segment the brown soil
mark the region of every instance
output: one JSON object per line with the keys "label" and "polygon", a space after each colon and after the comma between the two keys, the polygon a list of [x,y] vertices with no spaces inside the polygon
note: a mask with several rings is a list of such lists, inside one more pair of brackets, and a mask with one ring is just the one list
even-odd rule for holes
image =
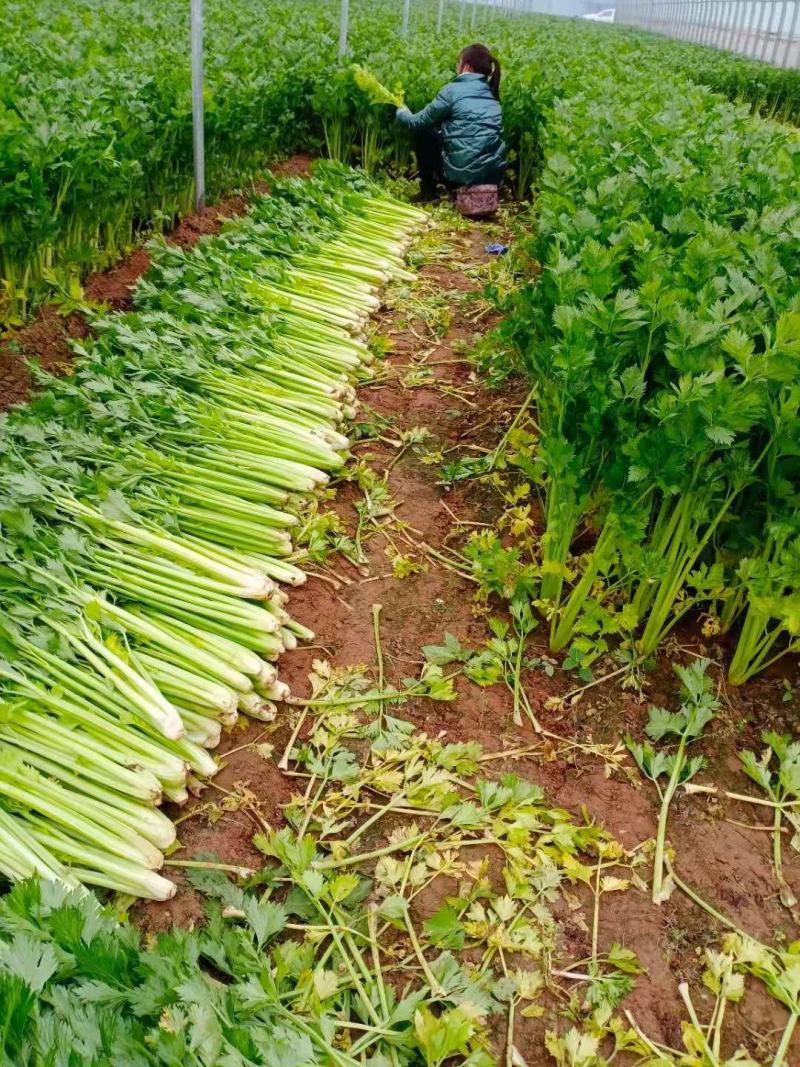
{"label": "brown soil", "polygon": [[316,158],[308,153],[298,153],[288,159],[272,164],[269,171],[277,177],[285,178],[300,177],[307,177]]}
{"label": "brown soil", "polygon": [[[337,587],[314,577],[291,597],[291,614],[316,631],[315,647],[299,649],[282,659],[281,674],[297,695],[307,695],[307,674],[317,656],[338,664],[374,663],[371,606],[380,602],[382,641],[389,679],[398,680],[418,671],[423,643],[440,643],[446,630],[474,649],[486,638],[486,623],[473,612],[473,586],[450,571],[437,567],[401,580],[391,577],[385,539],[380,534],[368,542],[369,565],[361,571],[338,558],[333,564],[341,579]],[[387,377],[361,390],[361,400],[373,411],[392,419],[395,431],[421,426],[428,428],[442,449],[492,446],[525,392],[520,384],[489,394],[468,363],[459,360],[460,343],[487,327],[486,317],[477,327],[469,315],[478,305],[469,299],[453,301],[454,319],[443,340],[425,340],[423,323],[406,324],[399,313],[385,312],[380,327],[393,344]],[[677,799],[669,831],[680,876],[742,928],[766,942],[783,933],[788,942],[798,936],[797,919],[778,900],[770,856],[770,834],[728,822],[763,823],[769,813],[749,805],[697,796]],[[664,906],[653,906],[648,893],[633,889],[604,898],[600,926],[600,949],[617,941],[634,950],[647,970],[624,1005],[650,1037],[680,1047],[680,1023],[687,1015],[678,993],[678,982],[689,978],[700,1017],[707,1017],[709,998],[699,982],[704,948],[718,946],[723,929],[678,890]],[[696,628],[685,627],[661,657],[643,698],[609,681],[590,688],[576,705],[554,710],[547,698],[573,690],[578,683],[571,672],[528,672],[525,687],[542,726],[556,734],[585,742],[616,741],[628,731],[640,736],[649,703],[673,705],[679,688],[670,661],[687,662],[700,651],[716,657],[722,650],[704,647]],[[654,789],[632,767],[607,777],[599,759],[578,753],[572,758],[500,759],[493,768],[511,770],[541,784],[552,801],[579,816],[585,811],[630,850],[655,835],[658,804]],[[702,749],[710,762],[698,780],[740,792],[750,792],[735,755],[743,747],[758,747],[758,730],[765,727],[792,729],[792,705],[782,704],[783,675],[796,673],[795,662],[733,693],[720,682],[724,708]],[[438,484],[438,465],[425,465],[409,450],[391,468],[390,486],[399,516],[429,545],[440,548],[453,530],[453,515],[473,523],[496,523],[499,505],[483,486],[465,482],[448,491]],[[415,702],[402,710],[430,734],[445,730],[448,740],[476,739],[493,753],[538,740],[531,727],[513,725],[511,696],[503,687],[479,688],[462,678],[456,703]],[[293,787],[272,762],[245,748],[235,752],[198,806],[244,784],[256,794],[263,817],[274,826]],[[250,817],[238,810],[210,826],[203,813],[181,825],[182,857],[212,850],[228,863],[256,864]],[[741,1007],[730,1007],[727,1056],[739,1042],[761,1059],[774,1053],[776,1028],[784,1026],[785,1012],[753,982]],[[542,1021],[521,1020],[516,1045],[530,1066],[552,1062],[541,1044],[544,1027],[566,1030],[568,1024],[552,1015]],[[586,957],[589,939],[585,909],[562,915],[560,965]],[[184,885],[174,902],[141,911],[148,927],[199,916],[198,898]],[[424,267],[421,275],[444,292],[473,293],[479,284],[469,272],[439,265]],[[487,231],[476,225],[459,240],[463,268],[484,262]],[[403,373],[426,353],[436,379],[422,388],[404,388]],[[396,458],[393,449],[378,441],[355,449],[381,471]],[[287,743],[294,717],[287,706],[269,737],[278,755]],[[345,483],[334,506],[353,530],[355,488]],[[786,843],[784,874],[800,895],[800,863]],[[234,734],[226,748],[237,748],[265,734],[263,725],[254,724]],[[424,903],[426,913],[453,888],[441,885]],[[461,390],[461,397],[443,393],[441,388]],[[537,643],[547,652],[543,634]]]}
{"label": "brown soil", "polygon": [[[34,361],[44,370],[53,374],[66,373],[73,359],[70,342],[87,337],[89,330],[84,316],[76,310],[63,315],[58,306],[51,304],[42,307],[31,322],[2,336],[0,340],[0,413],[25,400],[31,395],[32,377],[27,364]],[[84,295],[87,301],[119,311],[126,310],[131,306],[133,289],[149,267],[149,257],[145,249],[137,248],[110,270],[91,274],[84,283]],[[245,195],[237,194],[184,217],[167,236],[167,240],[183,247],[191,247],[203,236],[218,232],[225,220],[245,213],[248,201]],[[305,153],[272,165],[272,172],[281,177],[306,176],[314,159]],[[255,182],[253,188],[262,192],[267,188],[264,182]]]}

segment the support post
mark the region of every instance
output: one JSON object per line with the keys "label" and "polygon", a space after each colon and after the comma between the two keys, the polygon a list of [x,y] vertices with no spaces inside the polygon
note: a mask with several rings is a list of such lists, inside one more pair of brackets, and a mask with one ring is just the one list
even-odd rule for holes
{"label": "support post", "polygon": [[756,31],[756,22],[760,19],[761,11],[761,0],[751,0],[751,7],[750,16],[747,27],[746,45],[745,52],[749,57],[754,57],[755,51],[753,42]]}
{"label": "support post", "polygon": [[677,37],[682,40],[685,40],[687,35],[687,28],[689,21],[689,15],[691,0],[681,0],[681,4],[679,18],[679,23],[677,29]]}
{"label": "support post", "polygon": [[736,45],[736,38],[738,31],[744,5],[744,0],[734,0],[732,15],[729,28],[729,32],[724,45],[725,51],[734,52]]}
{"label": "support post", "polygon": [[410,0],[404,0],[401,32],[403,37],[407,37],[409,29],[410,5]]}
{"label": "support post", "polygon": [[349,0],[341,0],[338,52],[338,56],[340,60],[346,58],[348,47],[349,13]]}
{"label": "support post", "polygon": [[764,62],[769,62],[769,55],[772,43],[772,37],[774,21],[777,6],[774,0],[766,0],[765,6],[767,15],[764,36],[763,46],[759,58]]}
{"label": "support post", "polygon": [[697,21],[694,34],[692,40],[696,43],[701,43],[704,34],[707,0],[698,0],[697,7]]}
{"label": "support post", "polygon": [[779,44],[785,40],[785,35],[787,32],[787,21],[788,7],[787,0],[781,0],[781,5],[778,24],[774,28],[774,37],[770,54],[769,61],[771,65],[776,65],[777,61]]}
{"label": "support post", "polygon": [[439,0],[436,28],[437,34],[441,34],[442,30],[445,5],[445,0]]}
{"label": "support post", "polygon": [[205,182],[203,72],[203,0],[191,0],[190,17],[191,39],[192,116],[193,120],[193,141],[195,192],[195,210],[199,211],[203,209],[206,195]]}
{"label": "support post", "polygon": [[780,65],[785,68],[789,66],[790,54],[795,38],[798,26],[798,18],[800,15],[800,0],[795,0],[791,24],[786,36],[785,45]]}

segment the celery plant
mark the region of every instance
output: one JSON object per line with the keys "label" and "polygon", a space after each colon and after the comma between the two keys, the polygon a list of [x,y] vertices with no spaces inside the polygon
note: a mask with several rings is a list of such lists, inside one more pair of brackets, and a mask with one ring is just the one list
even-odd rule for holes
{"label": "celery plant", "polygon": [[[675,665],[675,671],[682,683],[681,694],[682,702],[678,711],[673,713],[661,708],[651,707],[645,733],[655,742],[671,737],[677,740],[677,750],[669,753],[656,749],[648,742],[641,743],[628,736],[626,743],[642,773],[655,783],[661,803],[658,822],[654,860],[652,898],[654,903],[661,904],[670,896],[673,887],[670,877],[666,875],[665,854],[670,806],[679,785],[688,781],[700,771],[706,762],[702,756],[688,756],[688,747],[702,737],[703,731],[718,707],[717,697],[711,692],[712,684],[706,673],[709,661],[697,659],[687,668]],[[660,780],[665,777],[667,781],[663,789]]]}
{"label": "celery plant", "polygon": [[774,807],[772,829],[774,873],[779,886],[780,900],[791,909],[797,904],[797,898],[786,880],[783,872],[782,851],[782,837],[785,821],[791,834],[792,848],[798,848],[800,829],[800,744],[792,741],[790,737],[772,732],[764,732],[761,739],[767,746],[759,758],[751,751],[739,752],[744,772],[764,790]]}

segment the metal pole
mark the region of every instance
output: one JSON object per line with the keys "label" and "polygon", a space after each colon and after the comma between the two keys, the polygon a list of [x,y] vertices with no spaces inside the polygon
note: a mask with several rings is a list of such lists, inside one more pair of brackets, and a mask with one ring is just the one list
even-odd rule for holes
{"label": "metal pole", "polygon": [[781,6],[779,20],[778,24],[775,29],[775,35],[772,48],[770,54],[769,61],[772,65],[776,65],[777,61],[778,48],[783,39],[783,36],[787,30],[786,23],[787,19],[788,7],[786,0],[781,0]]}
{"label": "metal pole", "polygon": [[734,0],[728,35],[725,44],[725,50],[731,52],[735,51],[735,43],[743,8],[743,0]]}
{"label": "metal pole", "polygon": [[759,23],[759,41],[756,56],[759,60],[764,60],[768,45],[772,14],[772,0],[762,0],[762,14]]}
{"label": "metal pole", "polygon": [[736,13],[736,0],[723,0],[722,9],[722,20],[719,47],[723,50],[729,50],[728,43],[731,37]]}
{"label": "metal pole", "polygon": [[724,48],[726,51],[733,52],[733,44],[740,14],[741,0],[733,0],[730,9],[730,20],[728,26],[728,32],[725,39]]}
{"label": "metal pole", "polygon": [[714,0],[705,0],[704,5],[704,23],[700,41],[707,46],[711,41],[713,21],[712,20],[714,4]]}
{"label": "metal pole", "polygon": [[709,7],[711,0],[701,0],[700,9],[701,15],[701,19],[698,37],[698,43],[704,44],[705,40],[708,22]]}
{"label": "metal pole", "polygon": [[477,0],[473,0],[472,6],[470,27],[474,29],[476,24],[477,4]]}
{"label": "metal pole", "polygon": [[744,49],[744,53],[750,56],[753,56],[753,37],[755,30],[756,16],[760,13],[759,0],[750,0],[750,8],[749,19],[747,25]]}
{"label": "metal pole", "polygon": [[690,8],[690,20],[689,31],[686,38],[691,42],[695,42],[699,31],[700,10],[701,0],[692,0]]}
{"label": "metal pole", "polygon": [[343,59],[347,55],[348,45],[349,13],[349,0],[341,0],[339,36],[338,53],[339,59]]}
{"label": "metal pole", "polygon": [[713,43],[715,47],[719,49],[724,48],[724,41],[727,28],[726,18],[729,4],[727,0],[720,0],[717,6],[716,15],[716,22],[714,39]]}
{"label": "metal pole", "polygon": [[710,16],[712,0],[702,0],[702,20],[699,38],[699,43],[706,44],[708,36],[710,24]]}
{"label": "metal pole", "polygon": [[669,36],[674,38],[676,35],[676,28],[678,12],[678,5],[677,0],[670,0],[666,13],[666,31]]}
{"label": "metal pole", "polygon": [[688,39],[688,33],[691,22],[691,16],[692,0],[683,0],[678,36],[683,40]]}
{"label": "metal pole", "polygon": [[774,59],[777,49],[777,38],[782,30],[783,22],[785,15],[785,0],[775,0],[770,6],[769,38],[764,53],[764,60],[770,64],[774,63]]}
{"label": "metal pole", "polygon": [[711,41],[712,46],[719,49],[723,38],[724,24],[723,18],[726,7],[726,0],[720,0],[714,5],[713,16],[713,31]]}
{"label": "metal pole", "polygon": [[792,45],[797,30],[798,20],[800,13],[800,0],[795,0],[791,26],[787,34],[784,51],[780,65],[785,68],[789,66],[789,58]]}
{"label": "metal pole", "polygon": [[710,37],[710,43],[714,48],[719,48],[720,44],[722,25],[722,17],[725,4],[723,0],[720,0],[712,5],[712,31]]}
{"label": "metal pole", "polygon": [[697,25],[697,20],[699,12],[699,6],[697,0],[690,0],[689,7],[687,30],[686,40],[693,41],[696,33]]}
{"label": "metal pole", "polygon": [[745,31],[749,8],[748,0],[741,0],[741,12],[738,19],[733,48],[739,55],[745,51]]}
{"label": "metal pole", "polygon": [[459,12],[459,20],[458,27],[460,33],[463,29],[464,19],[466,0],[461,0]]}
{"label": "metal pole", "polygon": [[751,54],[754,58],[758,58],[762,47],[763,35],[764,13],[766,9],[766,4],[767,0],[756,0],[756,6],[758,9],[758,16],[755,31],[757,37],[753,45],[753,50]]}
{"label": "metal pole", "polygon": [[769,55],[771,54],[772,38],[774,31],[774,17],[777,12],[777,5],[775,0],[769,0],[767,11],[768,16],[763,48],[761,58],[765,62],[769,62]]}
{"label": "metal pole", "polygon": [[685,0],[680,0],[678,7],[677,20],[675,30],[676,37],[679,39],[684,39],[685,27],[688,6]]}
{"label": "metal pole", "polygon": [[438,8],[436,30],[437,34],[441,34],[442,30],[445,5],[445,0],[439,0],[439,4]]}
{"label": "metal pole", "polygon": [[191,0],[190,15],[193,138],[195,189],[195,210],[199,211],[203,209],[205,202],[204,113],[203,90],[203,0]]}
{"label": "metal pole", "polygon": [[685,7],[684,0],[678,0],[675,16],[674,27],[674,36],[677,40],[682,38],[682,28],[685,11]]}

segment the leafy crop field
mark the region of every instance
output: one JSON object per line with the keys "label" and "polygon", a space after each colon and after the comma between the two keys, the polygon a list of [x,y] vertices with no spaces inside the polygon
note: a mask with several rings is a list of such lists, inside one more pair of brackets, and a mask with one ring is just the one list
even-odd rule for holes
{"label": "leafy crop field", "polygon": [[[649,657],[689,610],[705,611],[708,634],[743,623],[728,677],[739,685],[783,652],[796,633],[793,559],[797,551],[795,404],[800,334],[795,268],[798,246],[800,155],[796,138],[683,84],[624,87],[615,71],[589,94],[559,103],[543,137],[545,156],[535,235],[519,251],[519,268],[542,270],[540,279],[502,303],[508,315],[502,329],[536,385],[540,450],[526,472],[534,484],[547,484],[540,597],[559,609],[552,617],[551,648],[585,662],[606,649],[608,634],[634,634],[639,655]],[[582,555],[577,581],[568,557],[586,521],[598,532],[591,550]]]}
{"label": "leafy crop field", "polygon": [[[796,719],[800,450],[800,152],[797,74],[598,25],[480,13],[478,33],[502,59],[504,115],[513,164],[500,217],[482,225],[408,205],[409,145],[392,120],[395,95],[417,108],[451,75],[460,39],[455,5],[435,36],[435,5],[413,4],[411,37],[399,38],[400,5],[351,2],[353,65],[335,63],[337,3],[208,3],[207,141],[212,190],[243,189],[228,221],[191,243],[168,233],[192,200],[186,9],[180,4],[11,2],[0,50],[0,314],[7,332],[0,360],[37,337],[37,307],[55,296],[72,330],[68,365],[53,375],[34,365],[32,396],[0,417],[0,872],[11,890],[0,901],[0,1059],[14,1067],[98,1064],[299,1067],[526,1067],[790,1067],[800,1053],[800,750]],[[86,272],[114,263],[147,234],[146,272],[113,310],[83,297]],[[300,150],[329,160],[283,170],[265,163]]]}
{"label": "leafy crop field", "polygon": [[[66,6],[45,0],[10,0],[5,7],[0,62],[0,323],[17,324],[48,291],[74,296],[85,270],[114,262],[141,230],[162,230],[192,204],[190,83],[187,9],[182,3],[147,4],[129,0],[71,0]],[[335,61],[339,5],[332,0],[297,0],[292,4],[212,1],[206,5],[206,130],[209,186],[217,194],[251,176],[266,157],[325,146],[335,158],[403,166],[408,160],[408,142],[393,129],[390,114],[375,113]],[[797,72],[779,71],[634,34],[608,41],[604,28],[531,19],[512,22],[481,14],[480,30],[506,62],[506,133],[519,155],[517,179],[523,190],[531,179],[540,120],[556,94],[571,93],[592,82],[599,55],[623,61],[616,74],[622,82],[648,83],[668,68],[791,121],[797,113],[799,91]],[[352,54],[388,82],[401,80],[411,106],[422,106],[453,70],[457,26],[456,6],[450,4],[443,36],[434,34],[435,5],[414,1],[411,38],[398,40],[398,16],[393,3],[352,3]]]}

